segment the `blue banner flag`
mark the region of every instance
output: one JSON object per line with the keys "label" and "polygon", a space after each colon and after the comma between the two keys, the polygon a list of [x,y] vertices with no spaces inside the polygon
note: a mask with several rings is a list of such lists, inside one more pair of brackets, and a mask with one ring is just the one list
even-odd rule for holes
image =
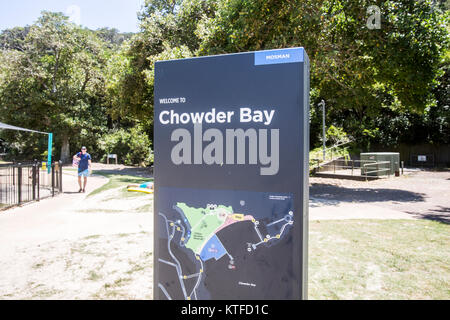
{"label": "blue banner flag", "polygon": [[52,153],[52,140],[53,134],[51,133],[49,133],[48,138],[48,151],[47,168],[49,174],[51,169]]}

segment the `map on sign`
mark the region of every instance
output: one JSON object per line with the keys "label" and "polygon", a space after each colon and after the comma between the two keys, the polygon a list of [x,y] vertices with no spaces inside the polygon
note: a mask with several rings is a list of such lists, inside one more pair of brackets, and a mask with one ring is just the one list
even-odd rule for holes
{"label": "map on sign", "polygon": [[[159,244],[159,260],[160,276],[158,287],[167,299],[184,299],[189,300],[214,299],[221,287],[220,297],[224,296],[223,288],[227,288],[230,298],[254,296],[255,292],[270,292],[283,286],[289,291],[290,283],[284,283],[291,271],[292,266],[280,263],[283,255],[294,253],[276,247],[282,245],[291,248],[291,228],[294,223],[293,200],[291,194],[284,194],[215,190],[194,190],[163,187],[159,189],[160,205],[158,215],[160,225]],[[272,270],[277,271],[275,276]]]}

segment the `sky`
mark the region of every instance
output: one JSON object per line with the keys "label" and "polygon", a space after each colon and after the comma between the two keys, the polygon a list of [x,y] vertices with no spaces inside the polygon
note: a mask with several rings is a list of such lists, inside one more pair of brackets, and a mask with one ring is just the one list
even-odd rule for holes
{"label": "sky", "polygon": [[62,12],[69,16],[71,21],[94,30],[103,27],[115,28],[122,32],[138,32],[138,23],[137,14],[145,0],[11,0],[0,0],[0,30],[16,27],[22,27],[33,24],[37,20],[42,10],[57,12]]}

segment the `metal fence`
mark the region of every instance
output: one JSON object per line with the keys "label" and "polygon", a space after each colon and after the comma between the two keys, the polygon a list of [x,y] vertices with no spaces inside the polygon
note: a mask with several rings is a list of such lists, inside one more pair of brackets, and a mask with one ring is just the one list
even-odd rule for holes
{"label": "metal fence", "polygon": [[62,166],[61,162],[52,162],[49,174],[45,164],[46,163],[36,162],[5,164],[0,165],[0,210],[32,201],[38,201],[43,198],[52,197],[62,192]]}
{"label": "metal fence", "polygon": [[361,160],[337,159],[322,165],[321,166],[319,161],[315,170],[316,173],[332,173],[336,175],[369,177],[388,176],[391,174],[390,161],[383,161]]}

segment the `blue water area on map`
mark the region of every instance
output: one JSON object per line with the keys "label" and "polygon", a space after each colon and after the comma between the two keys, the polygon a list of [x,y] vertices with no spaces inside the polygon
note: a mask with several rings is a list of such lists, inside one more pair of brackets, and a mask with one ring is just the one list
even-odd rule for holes
{"label": "blue water area on map", "polygon": [[215,234],[207,243],[202,250],[200,257],[203,261],[206,261],[210,259],[215,258],[215,260],[218,260],[227,253],[226,249],[224,247],[221,242]]}

